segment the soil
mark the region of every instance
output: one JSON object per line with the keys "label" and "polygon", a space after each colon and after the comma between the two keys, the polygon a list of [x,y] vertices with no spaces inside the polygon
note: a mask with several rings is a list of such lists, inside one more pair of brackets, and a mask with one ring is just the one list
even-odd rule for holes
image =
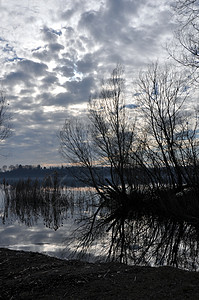
{"label": "soil", "polygon": [[195,272],[190,272],[170,267],[159,267],[155,268],[149,267],[129,266],[117,263],[97,263],[93,264],[75,260],[67,261],[32,252],[16,251],[0,248],[0,299],[6,300],[7,299],[13,300],[20,299],[51,299],[55,300],[60,299],[72,299],[76,300],[81,299],[115,299],[162,299],[199,299],[199,273]]}

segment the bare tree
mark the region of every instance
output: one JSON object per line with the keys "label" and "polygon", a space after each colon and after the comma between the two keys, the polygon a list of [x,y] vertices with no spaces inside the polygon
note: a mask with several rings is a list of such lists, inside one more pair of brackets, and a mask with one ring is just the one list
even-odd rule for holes
{"label": "bare tree", "polygon": [[[99,237],[108,232],[110,239],[108,251],[108,257],[119,260],[126,263],[129,257],[135,261],[144,262],[148,252],[152,249],[158,239],[164,241],[166,237],[163,231],[159,237],[160,229],[157,220],[159,216],[161,220],[165,218],[169,220],[172,216],[175,222],[170,222],[175,225],[176,219],[193,220],[185,214],[187,205],[185,200],[179,215],[179,202],[176,198],[176,192],[183,191],[183,184],[196,182],[198,178],[198,163],[197,122],[191,122],[192,115],[186,114],[186,101],[188,99],[187,82],[182,75],[166,66],[163,70],[155,63],[145,72],[141,74],[138,83],[137,100],[139,109],[137,109],[139,124],[129,117],[125,97],[125,89],[122,68],[118,67],[113,71],[111,77],[103,83],[100,93],[96,96],[90,99],[88,107],[88,124],[73,120],[67,120],[60,133],[61,149],[62,154],[68,161],[81,165],[77,177],[95,188],[99,200],[96,205],[96,209],[92,216],[88,218],[81,228],[80,248],[86,250]],[[158,261],[161,257],[161,249],[165,250],[162,259],[168,256],[172,260],[172,264],[177,265],[180,241],[183,230],[178,224],[174,231],[172,226],[172,236],[177,235],[178,242],[164,248],[162,243],[153,249]],[[159,185],[170,187],[171,195],[159,189]],[[137,243],[143,245],[135,255],[134,247]],[[198,201],[194,198],[194,207],[198,208]],[[192,191],[193,196],[196,191]]]}
{"label": "bare tree", "polygon": [[177,20],[178,28],[174,35],[176,39],[173,46],[170,47],[168,51],[175,60],[184,66],[188,66],[192,68],[192,71],[197,71],[199,64],[199,0],[178,0],[171,6],[174,8],[175,16]]}
{"label": "bare tree", "polygon": [[192,124],[192,116],[188,115],[185,104],[188,96],[186,80],[183,75],[176,72],[167,66],[162,70],[157,63],[149,67],[148,71],[141,74],[139,79],[138,86],[139,93],[137,95],[141,111],[144,117],[143,121],[144,134],[145,138],[144,142],[145,146],[145,163],[149,167],[151,165],[153,171],[162,169],[166,170],[162,173],[162,178],[158,178],[158,181],[164,183],[165,172],[166,172],[166,179],[171,187],[182,189],[183,183],[187,183],[188,179],[185,175],[184,167],[188,165],[190,161],[190,157],[196,157],[195,153],[196,149],[196,142],[194,145],[194,150],[191,148],[196,137],[195,135],[196,131],[197,123]]}
{"label": "bare tree", "polygon": [[[83,168],[79,169],[81,173],[77,175],[79,179],[85,181],[95,188],[100,198],[98,207],[89,222],[90,226],[83,238],[84,244],[88,245],[97,234],[103,227],[108,231],[112,230],[112,239],[109,254],[112,253],[113,246],[120,235],[120,242],[117,246],[120,250],[120,258],[122,261],[125,250],[125,220],[128,214],[129,200],[130,202],[129,190],[133,190],[133,181],[129,175],[129,171],[132,167],[134,160],[132,153],[136,151],[135,132],[135,124],[128,115],[126,105],[124,80],[122,67],[118,66],[113,71],[110,78],[103,82],[100,93],[93,98],[90,99],[88,107],[88,117],[89,121],[88,125],[80,123],[76,120],[66,120],[60,135],[62,155],[71,162],[77,163]],[[97,221],[97,217],[103,210],[103,218]]]}
{"label": "bare tree", "polygon": [[1,90],[0,95],[0,141],[2,142],[11,135],[11,126],[10,122],[11,116],[8,111],[8,104],[6,100],[6,98],[3,92]]}
{"label": "bare tree", "polygon": [[[100,93],[93,98],[90,99],[88,107],[89,124],[82,124],[77,121],[66,120],[65,124],[60,134],[62,155],[74,163],[78,163],[87,169],[89,176],[87,179],[97,190],[102,189],[107,191],[112,189],[125,195],[127,189],[126,184],[127,177],[125,170],[130,166],[130,154],[135,146],[134,144],[135,138],[135,123],[128,117],[125,101],[125,91],[123,73],[122,67],[118,66],[112,73],[111,78],[103,82]],[[102,179],[101,169],[100,172],[98,166],[109,167],[109,175]]]}

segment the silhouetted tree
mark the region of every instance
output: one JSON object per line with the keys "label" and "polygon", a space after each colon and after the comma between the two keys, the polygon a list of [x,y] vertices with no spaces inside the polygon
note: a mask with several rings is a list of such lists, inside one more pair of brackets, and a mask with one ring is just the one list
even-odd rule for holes
{"label": "silhouetted tree", "polygon": [[[113,191],[125,195],[127,189],[126,185],[127,181],[127,176],[125,171],[130,165],[132,158],[131,154],[135,147],[135,124],[129,119],[126,108],[125,99],[125,89],[124,84],[123,71],[120,66],[113,70],[111,78],[103,82],[100,93],[95,98],[91,98],[88,105],[89,117],[89,124],[82,123],[77,120],[66,120],[60,135],[61,145],[61,152],[64,157],[71,162],[79,164],[86,169],[84,177],[79,176],[81,179],[86,181],[96,189],[99,194],[103,197],[108,193]],[[105,166],[109,168],[109,176],[103,178],[102,174],[103,169],[97,167]]]}
{"label": "silhouetted tree", "polygon": [[[88,107],[88,113],[89,122],[83,124],[76,120],[66,120],[61,132],[60,131],[61,152],[65,159],[73,163],[79,164],[82,168],[80,168],[80,173],[75,175],[81,180],[85,181],[95,188],[99,197],[98,206],[94,214],[89,220],[84,238],[82,239],[83,245],[88,246],[98,234],[105,229],[108,231],[112,230],[113,239],[110,248],[110,254],[114,248],[115,239],[120,238],[120,243],[118,243],[116,248],[120,249],[119,257],[122,262],[125,251],[125,220],[128,214],[128,205],[130,201],[129,190],[133,191],[133,181],[130,182],[127,170],[131,168],[134,162],[133,154],[136,150],[137,146],[135,142],[135,123],[127,114],[123,73],[122,67],[118,66],[113,71],[110,78],[103,82],[100,93],[93,98],[90,99]],[[103,218],[99,220],[98,215],[103,212]],[[117,226],[114,220],[118,220]],[[105,176],[102,175],[105,169]]]}
{"label": "silhouetted tree", "polygon": [[8,104],[7,102],[4,94],[3,91],[0,91],[0,141],[3,141],[10,136],[12,132],[11,131],[11,126],[10,122],[11,116],[8,111]]}
{"label": "silhouetted tree", "polygon": [[[193,121],[193,115],[188,114],[189,110],[185,104],[188,96],[187,87],[187,81],[182,74],[176,72],[166,65],[163,70],[157,63],[148,68],[147,72],[143,72],[140,76],[138,83],[138,89],[137,98],[143,118],[141,120],[143,127],[143,142],[145,147],[143,159],[148,167],[153,167],[154,171],[162,168],[166,169],[158,181],[164,183],[163,176],[167,179],[171,187],[182,189],[183,183],[188,183],[188,178],[185,174],[186,167],[194,165],[191,162],[191,157],[198,160],[197,156],[198,150],[198,143],[196,138],[197,122]],[[155,174],[161,176],[161,172]],[[195,167],[198,163],[194,162]]]}
{"label": "silhouetted tree", "polygon": [[[88,122],[81,122],[77,120],[66,120],[60,133],[61,153],[67,161],[81,166],[76,177],[94,187],[98,196],[94,212],[81,227],[80,246],[85,252],[99,236],[108,233],[110,238],[110,243],[107,253],[110,258],[117,259],[123,262],[127,262],[128,258],[144,263],[148,252],[151,251],[157,254],[157,261],[162,258],[159,250],[163,249],[164,253],[162,259],[166,259],[174,265],[178,265],[178,255],[183,234],[183,225],[177,222],[178,218],[183,222],[192,220],[191,216],[186,216],[187,200],[181,196],[181,190],[183,194],[184,183],[190,184],[194,183],[192,173],[198,174],[198,161],[197,122],[192,122],[190,115],[185,113],[185,103],[188,97],[187,88],[187,83],[183,76],[167,67],[163,69],[159,68],[158,64],[154,64],[145,72],[140,75],[137,93],[138,101],[137,110],[138,122],[130,118],[126,104],[123,74],[121,67],[114,68],[111,78],[104,82],[100,92],[97,96],[90,99],[88,107]],[[171,238],[177,236],[177,241],[170,246],[168,241],[165,249],[162,242],[167,241],[157,222],[158,217],[161,221],[168,220],[171,225]],[[197,197],[193,199],[194,206],[198,212],[198,202]],[[159,188],[160,184],[164,188],[172,188],[167,191]],[[139,245],[136,255],[134,249],[137,244]],[[184,203],[180,210],[179,200]],[[163,222],[160,227],[168,226]],[[193,190],[191,195],[196,194]],[[159,239],[160,245],[156,244]]]}
{"label": "silhouetted tree", "polygon": [[177,0],[171,5],[174,10],[174,16],[176,17],[178,28],[175,33],[175,40],[173,45],[169,48],[169,52],[174,59],[184,66],[192,68],[189,70],[194,72],[198,69],[199,57],[199,41],[198,37],[199,27],[199,5],[198,0]]}

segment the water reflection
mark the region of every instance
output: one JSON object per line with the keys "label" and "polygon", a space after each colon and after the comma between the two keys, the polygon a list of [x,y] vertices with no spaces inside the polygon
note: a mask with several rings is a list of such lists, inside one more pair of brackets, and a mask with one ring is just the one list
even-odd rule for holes
{"label": "water reflection", "polygon": [[[35,183],[29,183],[25,188],[21,182],[22,185],[17,187],[4,187],[1,197],[0,215],[3,225],[13,224],[5,234],[9,245],[9,238],[15,238],[17,230],[21,232],[22,236],[21,240],[15,241],[15,249],[25,249],[27,245],[23,245],[23,239],[27,240],[28,246],[31,242],[35,246],[26,250],[45,251],[59,244],[59,249],[65,249],[65,258],[74,251],[80,254],[85,254],[86,259],[92,258],[92,260],[108,257],[109,260],[121,260],[126,263],[144,265],[170,265],[191,270],[199,270],[199,261],[198,257],[199,251],[199,228],[194,224],[169,218],[163,218],[152,215],[135,214],[129,218],[118,218],[108,223],[104,224],[105,216],[109,211],[105,209],[101,215],[96,215],[95,224],[92,217],[98,206],[98,200],[92,189],[81,188],[67,190],[63,188],[43,187],[34,186]],[[19,224],[23,224],[31,229],[21,229]],[[60,238],[65,239],[65,244],[60,245]],[[0,245],[5,244],[1,233]],[[42,226],[50,230],[45,232],[41,231]],[[79,228],[74,235],[74,230],[77,226]],[[17,243],[22,245],[23,247],[18,248]],[[73,223],[78,219],[78,223]],[[53,230],[54,234],[51,240]]]}
{"label": "water reflection", "polygon": [[[93,219],[88,218],[86,223],[80,228],[79,233],[80,240],[79,247],[80,254],[83,248],[83,253],[85,253],[87,258],[90,253],[96,253],[97,244],[96,242],[97,238],[100,245],[100,250],[102,255],[110,260],[117,260],[129,264],[153,266],[168,265],[190,270],[195,270],[199,271],[199,228],[194,224],[172,218],[163,218],[151,215],[142,215],[136,214],[129,219],[118,218],[107,224],[104,221],[104,215],[93,224]],[[88,225],[90,221],[90,226]]]}
{"label": "water reflection", "polygon": [[56,230],[63,225],[63,220],[67,218],[67,212],[69,207],[69,203],[66,196],[60,190],[55,192],[50,190],[43,189],[34,191],[28,187],[24,188],[22,186],[20,191],[14,188],[8,187],[9,190],[5,190],[4,205],[4,210],[2,216],[2,220],[4,224],[9,220],[16,219],[27,226],[32,226],[36,224],[41,217],[42,217],[44,225],[55,230]]}
{"label": "water reflection", "polygon": [[149,265],[167,265],[174,266],[190,270],[198,270],[199,266],[199,258],[198,256],[199,252],[198,233],[197,228],[185,222],[180,222],[170,219],[166,219],[160,220],[159,218],[149,217],[144,217],[138,220],[129,222],[125,231],[125,239],[128,251],[127,255],[134,264]]}
{"label": "water reflection", "polygon": [[0,247],[6,247],[11,249],[33,251],[41,252],[62,258],[67,258],[71,253],[70,248],[66,250],[66,245],[70,244],[73,238],[73,231],[77,228],[76,220],[83,219],[85,215],[90,216],[95,208],[94,199],[91,195],[94,192],[89,188],[74,188],[68,189],[61,187],[50,185],[45,186],[29,180],[25,182],[21,181],[15,187],[11,186],[1,186],[0,191]]}
{"label": "water reflection", "polygon": [[68,190],[63,187],[56,187],[56,189],[48,186],[38,186],[37,183],[29,181],[21,181],[14,187],[8,186],[3,188],[1,199],[1,213],[2,223],[5,224],[12,221],[17,220],[28,227],[36,225],[42,219],[43,225],[56,231],[61,227],[68,218],[74,218],[82,216],[85,214],[91,214],[94,206],[93,197],[87,197],[91,194],[90,189],[82,188],[81,189],[75,188]]}

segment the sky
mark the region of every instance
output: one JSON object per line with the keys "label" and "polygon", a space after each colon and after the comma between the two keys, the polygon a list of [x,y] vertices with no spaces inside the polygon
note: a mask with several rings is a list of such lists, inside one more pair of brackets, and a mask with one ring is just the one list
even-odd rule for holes
{"label": "sky", "polygon": [[97,90],[100,80],[107,77],[118,63],[124,66],[128,78],[133,78],[138,71],[154,60],[168,60],[168,54],[165,48],[167,43],[172,39],[175,28],[175,24],[169,0],[73,0],[19,0],[0,0],[0,88],[5,93],[12,119],[13,135],[3,143],[0,149],[0,166],[21,164],[44,165],[63,164],[64,162],[59,152],[59,141],[58,134],[66,118],[73,117],[82,117],[86,112],[86,104],[91,93]]}

